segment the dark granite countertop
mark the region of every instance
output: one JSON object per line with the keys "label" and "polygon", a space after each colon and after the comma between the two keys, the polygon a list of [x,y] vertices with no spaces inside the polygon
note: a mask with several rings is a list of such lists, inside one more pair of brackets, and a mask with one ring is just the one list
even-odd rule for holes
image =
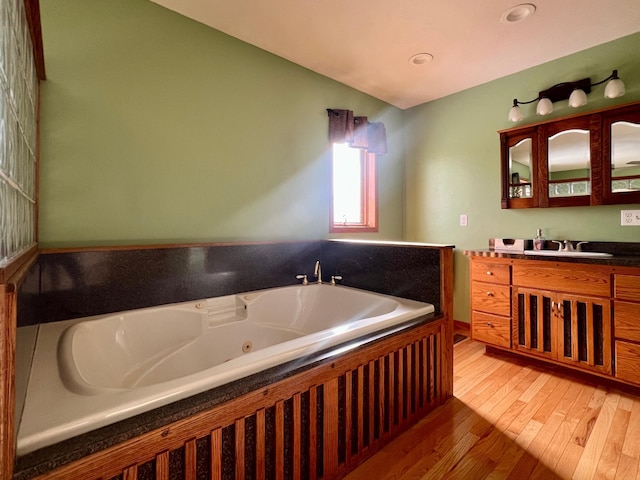
{"label": "dark granite countertop", "polygon": [[610,257],[583,257],[551,256],[528,255],[521,253],[515,253],[498,251],[486,249],[478,249],[476,250],[465,250],[464,254],[468,256],[476,256],[492,258],[498,258],[542,261],[584,264],[602,265],[614,267],[640,267],[640,255],[622,255],[614,254]]}
{"label": "dark granite countertop", "polygon": [[413,327],[442,319],[442,314],[432,313],[349,342],[267,370],[168,405],[98,429],[41,449],[17,458],[13,480],[26,480],[54,469],[68,463],[134,437],[169,424],[271,384],[320,364],[333,361],[338,356],[344,353],[348,345],[348,350],[356,349]]}

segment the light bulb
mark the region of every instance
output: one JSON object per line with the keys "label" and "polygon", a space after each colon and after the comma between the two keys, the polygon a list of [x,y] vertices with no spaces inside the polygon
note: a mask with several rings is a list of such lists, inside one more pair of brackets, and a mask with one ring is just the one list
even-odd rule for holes
{"label": "light bulb", "polygon": [[587,104],[587,97],[585,92],[581,89],[574,89],[569,98],[569,106],[575,108],[583,106]]}
{"label": "light bulb", "polygon": [[511,122],[518,122],[522,120],[523,119],[523,115],[521,110],[519,106],[515,105],[511,107],[511,108],[508,115],[508,120]]}
{"label": "light bulb", "polygon": [[623,96],[625,93],[625,86],[623,82],[619,78],[615,77],[608,82],[605,88],[604,95],[607,98],[617,98]]}
{"label": "light bulb", "polygon": [[553,105],[551,101],[547,98],[541,98],[538,102],[536,110],[537,115],[547,115],[553,112]]}

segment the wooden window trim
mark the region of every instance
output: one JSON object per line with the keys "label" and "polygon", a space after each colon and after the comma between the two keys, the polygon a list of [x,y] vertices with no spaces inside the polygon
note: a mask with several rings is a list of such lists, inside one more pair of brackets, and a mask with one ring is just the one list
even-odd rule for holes
{"label": "wooden window trim", "polygon": [[330,223],[329,233],[374,233],[378,232],[378,204],[377,185],[376,162],[376,154],[362,150],[361,156],[362,166],[362,186],[361,213],[362,223],[353,223],[339,224],[334,222],[333,197],[333,192],[331,196]]}

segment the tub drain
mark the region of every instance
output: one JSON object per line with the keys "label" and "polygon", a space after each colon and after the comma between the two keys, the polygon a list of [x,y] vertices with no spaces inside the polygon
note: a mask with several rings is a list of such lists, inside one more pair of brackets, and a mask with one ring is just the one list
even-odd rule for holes
{"label": "tub drain", "polygon": [[242,351],[245,353],[247,353],[251,351],[253,346],[251,341],[247,341],[243,343],[242,347]]}

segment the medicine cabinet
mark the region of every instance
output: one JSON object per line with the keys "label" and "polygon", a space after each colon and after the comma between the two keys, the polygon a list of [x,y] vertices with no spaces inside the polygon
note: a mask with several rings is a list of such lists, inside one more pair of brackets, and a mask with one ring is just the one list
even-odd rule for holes
{"label": "medicine cabinet", "polygon": [[525,208],[640,203],[640,101],[635,103],[500,131],[502,186],[501,208]]}

